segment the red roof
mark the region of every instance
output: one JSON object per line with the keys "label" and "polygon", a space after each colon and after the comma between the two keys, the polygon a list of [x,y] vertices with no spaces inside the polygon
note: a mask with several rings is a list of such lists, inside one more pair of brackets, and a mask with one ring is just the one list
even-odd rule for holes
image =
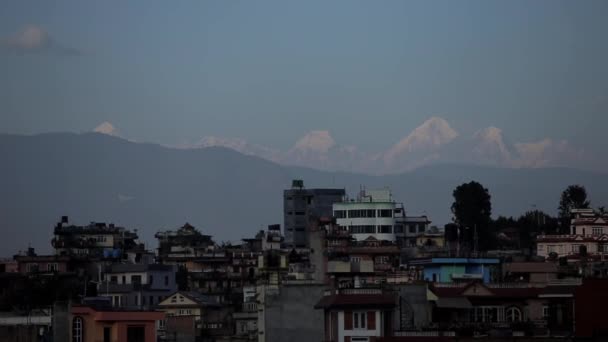
{"label": "red roof", "polygon": [[396,300],[395,296],[392,294],[339,294],[337,295],[325,296],[315,305],[315,309],[344,308],[353,307],[351,308],[375,307],[391,307],[395,306]]}

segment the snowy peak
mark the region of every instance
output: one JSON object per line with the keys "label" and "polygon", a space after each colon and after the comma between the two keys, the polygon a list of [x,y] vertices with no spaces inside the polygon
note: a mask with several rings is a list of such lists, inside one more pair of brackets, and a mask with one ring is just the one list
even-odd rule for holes
{"label": "snowy peak", "polygon": [[328,153],[336,144],[334,140],[330,135],[329,131],[323,130],[315,130],[309,132],[297,141],[293,147],[291,152],[303,152],[307,153],[311,152],[318,153]]}
{"label": "snowy peak", "polygon": [[507,143],[505,141],[502,130],[496,127],[491,126],[476,132],[473,137],[474,145],[472,149],[472,153],[479,163],[499,165],[510,165],[513,160],[513,148]]}
{"label": "snowy peak", "polygon": [[406,137],[393,146],[385,153],[384,160],[388,163],[394,162],[400,155],[418,151],[427,151],[436,149],[443,145],[448,143],[455,139],[459,134],[449,124],[445,119],[437,117],[432,117],[415,129]]}
{"label": "snowy peak", "polygon": [[113,136],[119,136],[118,131],[111,123],[106,121],[94,128],[94,132],[108,135]]}

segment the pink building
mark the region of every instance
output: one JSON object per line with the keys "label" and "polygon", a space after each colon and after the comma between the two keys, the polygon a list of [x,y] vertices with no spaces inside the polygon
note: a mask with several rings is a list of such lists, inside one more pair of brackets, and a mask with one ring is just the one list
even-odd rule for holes
{"label": "pink building", "polygon": [[114,311],[110,309],[97,309],[87,306],[74,306],[71,310],[71,327],[70,340],[76,342],[120,342],[124,341],[135,342],[156,342],[157,338],[156,333],[156,322],[164,319],[164,313],[152,311]]}

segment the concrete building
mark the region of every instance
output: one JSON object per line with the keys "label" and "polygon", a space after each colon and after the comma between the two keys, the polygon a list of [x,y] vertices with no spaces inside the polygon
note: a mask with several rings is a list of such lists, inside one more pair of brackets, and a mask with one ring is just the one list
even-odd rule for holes
{"label": "concrete building", "polygon": [[429,259],[412,260],[407,263],[411,267],[422,267],[422,280],[430,281],[440,283],[467,282],[474,280],[479,280],[485,283],[489,283],[500,277],[498,266],[501,260],[493,258],[431,258]]}
{"label": "concrete building", "polygon": [[315,305],[315,309],[322,309],[324,313],[324,341],[336,341],[369,342],[383,336],[391,336],[393,332],[393,311],[397,301],[394,293],[383,293],[381,289],[376,290],[368,289],[363,290],[353,289],[330,291]]}
{"label": "concrete building", "polygon": [[148,264],[113,264],[107,267],[103,276],[103,281],[98,284],[98,295],[106,297],[110,297],[112,306],[118,308],[138,309],[155,307],[158,303],[177,290],[176,277],[176,267],[172,265]]}
{"label": "concrete building", "polygon": [[284,190],[284,228],[285,244],[291,248],[302,248],[307,247],[308,237],[308,231],[310,224],[319,218],[332,216],[332,207],[333,203],[342,201],[345,194],[345,189],[308,189],[304,188],[303,181],[299,180],[294,180],[291,189]]}
{"label": "concrete building", "polygon": [[161,312],[149,311],[117,311],[111,308],[105,307],[99,307],[91,305],[72,306],[70,318],[71,330],[69,341],[82,342],[117,342],[121,341],[138,342],[157,342],[156,328],[157,322],[163,319],[165,315]]}
{"label": "concrete building", "polygon": [[126,252],[139,246],[136,241],[138,237],[136,233],[130,231],[123,227],[119,227],[111,224],[92,222],[86,226],[78,226],[70,224],[67,216],[63,216],[60,222],[55,225],[54,232],[54,237],[51,241],[57,255],[66,255],[87,258],[121,259]]}
{"label": "concrete building", "polygon": [[344,198],[344,200],[333,204],[333,215],[338,225],[347,229],[355,240],[362,241],[371,236],[378,240],[391,241],[396,241],[397,234],[403,235],[403,221],[405,218],[405,211],[402,203],[398,203],[393,200],[389,189],[385,189],[378,190],[362,191],[356,199],[352,199]]}

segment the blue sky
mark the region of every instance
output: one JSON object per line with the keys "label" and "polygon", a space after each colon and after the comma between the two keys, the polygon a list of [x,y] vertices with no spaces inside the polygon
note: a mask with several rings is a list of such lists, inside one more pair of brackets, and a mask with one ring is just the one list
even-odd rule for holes
{"label": "blue sky", "polygon": [[[136,140],[173,144],[195,141],[206,135],[237,137],[276,147],[290,146],[302,135],[313,129],[329,130],[337,141],[372,150],[384,148],[398,141],[431,115],[444,118],[456,129],[466,135],[488,126],[500,127],[512,141],[535,141],[543,138],[566,139],[578,146],[597,153],[607,147],[604,136],[608,121],[608,1],[599,1],[233,1],[7,1],[0,2],[0,34],[5,48],[0,51],[0,132],[33,133],[52,131],[86,131],[105,121],[112,122],[126,136]],[[22,30],[33,27],[47,33],[53,44],[31,51],[8,49]]]}

